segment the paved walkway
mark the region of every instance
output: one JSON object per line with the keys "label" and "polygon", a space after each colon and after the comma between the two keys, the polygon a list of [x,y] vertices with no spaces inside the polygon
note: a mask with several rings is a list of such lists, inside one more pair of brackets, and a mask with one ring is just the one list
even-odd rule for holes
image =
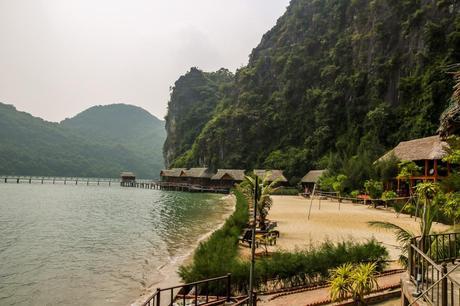
{"label": "paved walkway", "polygon": [[[299,293],[282,296],[271,300],[275,295],[260,296],[261,301],[257,305],[270,306],[288,306],[294,305],[299,306],[306,305],[323,301],[330,299],[330,292],[329,287],[325,288],[322,288],[310,291],[301,292]],[[377,281],[380,288],[385,287],[396,285],[400,284],[400,277],[404,272],[395,274],[379,277]]]}

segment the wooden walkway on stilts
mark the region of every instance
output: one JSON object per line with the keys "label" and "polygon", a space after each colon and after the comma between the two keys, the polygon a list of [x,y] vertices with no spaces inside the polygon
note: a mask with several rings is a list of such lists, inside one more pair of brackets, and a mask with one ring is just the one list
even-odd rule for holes
{"label": "wooden walkway on stilts", "polygon": [[95,178],[73,177],[57,177],[35,176],[22,176],[0,175],[0,183],[13,183],[18,184],[22,183],[31,184],[61,184],[65,185],[69,184],[78,185],[107,185],[105,186],[119,185],[122,187],[129,187],[147,189],[165,190],[174,191],[200,192],[207,193],[221,193],[228,194],[230,189],[217,186],[204,186],[192,184],[167,182],[145,179],[137,179],[134,181],[123,181],[119,178]]}

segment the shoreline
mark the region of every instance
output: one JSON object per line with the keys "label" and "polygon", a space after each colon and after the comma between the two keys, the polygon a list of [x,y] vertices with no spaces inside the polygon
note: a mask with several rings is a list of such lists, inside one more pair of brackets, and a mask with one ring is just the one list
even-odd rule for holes
{"label": "shoreline", "polygon": [[144,289],[134,301],[129,304],[131,306],[137,306],[142,305],[148,297],[154,294],[158,288],[165,288],[177,285],[182,284],[181,278],[178,274],[178,268],[182,265],[191,263],[195,252],[200,243],[206,240],[216,231],[220,229],[234,212],[236,207],[236,197],[232,194],[221,197],[216,203],[221,203],[228,208],[227,212],[223,215],[218,225],[206,233],[198,237],[198,238],[194,244],[190,246],[190,249],[181,255],[170,257],[166,263],[158,267],[157,270],[163,278],[160,280],[149,285],[148,288]]}

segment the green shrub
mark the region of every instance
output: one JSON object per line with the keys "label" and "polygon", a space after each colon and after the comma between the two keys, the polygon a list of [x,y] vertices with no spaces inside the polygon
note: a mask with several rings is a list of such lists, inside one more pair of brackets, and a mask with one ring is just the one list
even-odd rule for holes
{"label": "green shrub", "polygon": [[350,197],[354,198],[358,198],[357,197],[360,193],[360,191],[358,190],[354,190],[350,193]]}
{"label": "green shrub", "polygon": [[364,184],[364,186],[368,195],[373,199],[380,199],[381,196],[383,192],[383,186],[382,182],[373,180],[367,180]]}
{"label": "green shrub", "polygon": [[284,187],[277,189],[273,192],[272,191],[271,195],[297,195],[299,194],[299,190],[296,188],[291,187],[289,188],[282,188]]}
{"label": "green shrub", "polygon": [[216,231],[205,241],[199,244],[194,254],[192,264],[179,267],[179,274],[185,282],[191,282],[224,275],[232,271],[236,261],[238,246],[238,238],[241,233],[243,228],[247,225],[249,219],[248,204],[242,193],[236,190],[234,192],[236,199],[236,205],[234,213],[229,217],[221,229]]}
{"label": "green shrub", "polygon": [[386,205],[394,205],[394,199],[397,198],[398,195],[394,191],[390,190],[383,192],[381,198],[386,201]]}

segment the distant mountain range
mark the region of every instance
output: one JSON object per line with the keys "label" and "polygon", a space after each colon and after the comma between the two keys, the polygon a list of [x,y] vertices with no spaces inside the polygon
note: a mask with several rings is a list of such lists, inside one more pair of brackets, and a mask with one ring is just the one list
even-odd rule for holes
{"label": "distant mountain range", "polygon": [[163,165],[162,148],[165,138],[164,121],[160,120],[143,109],[132,105],[118,104],[91,107],[72,118],[66,119],[59,123],[53,123],[17,110],[14,106],[0,103],[0,174],[60,176],[107,177],[118,177],[121,171],[129,170],[134,172],[138,177],[147,178],[156,178]]}

